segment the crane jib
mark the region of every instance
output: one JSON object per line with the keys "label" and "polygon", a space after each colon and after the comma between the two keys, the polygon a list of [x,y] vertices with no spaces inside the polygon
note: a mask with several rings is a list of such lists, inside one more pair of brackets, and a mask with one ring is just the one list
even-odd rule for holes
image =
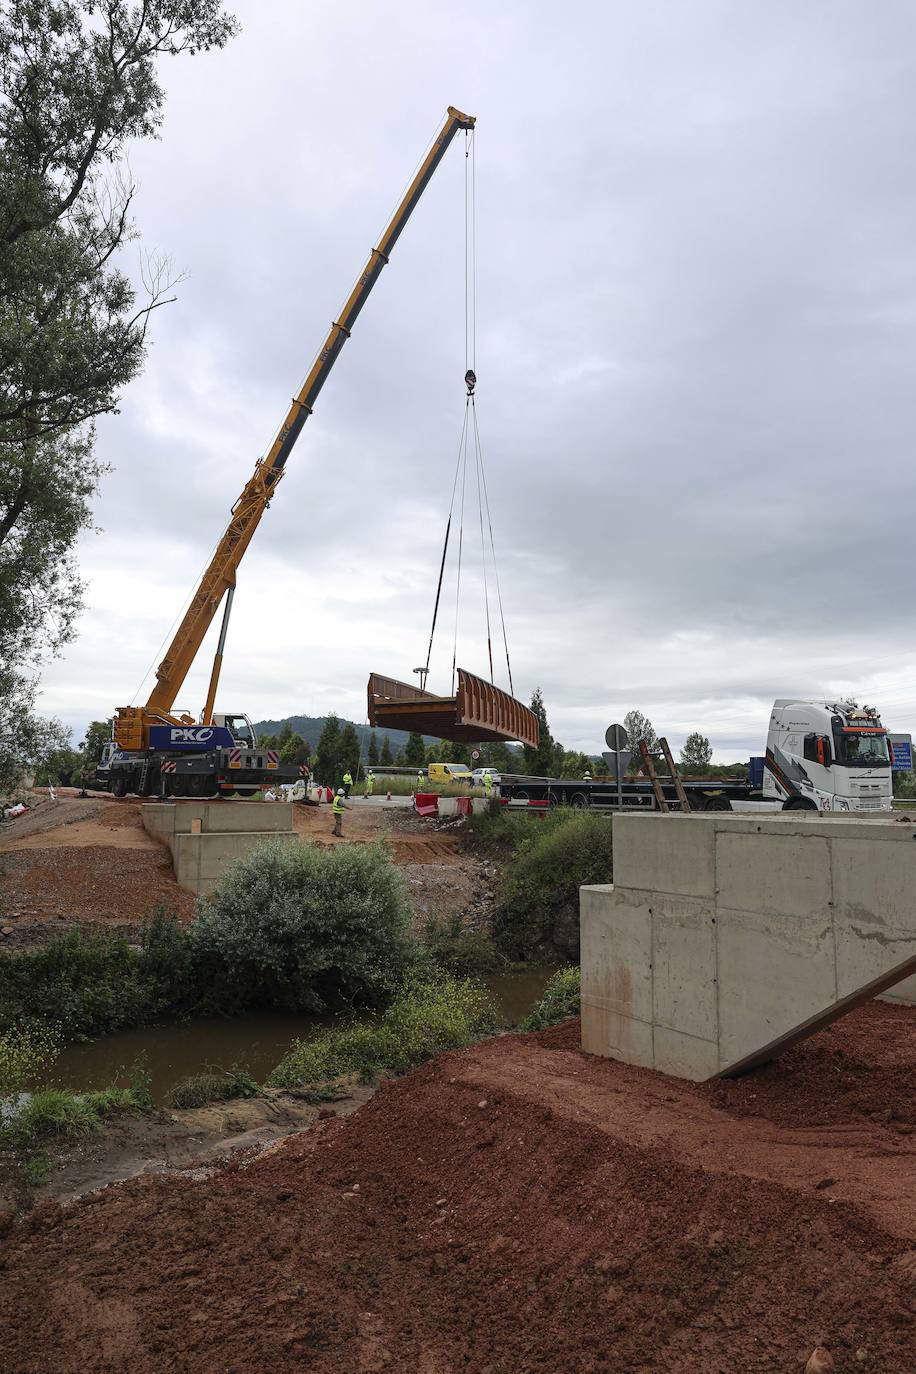
{"label": "crane jib", "polygon": [[[326,339],[265,460],[259,459],[254,473],[232,509],[232,517],[156,673],[157,682],[143,710],[143,730],[149,730],[147,713],[170,711],[228,587],[233,586],[238,565],[282,474],[290,453],[336,359],[406,223],[458,130],[472,131],[476,120],[449,106],[448,117],[424,159]],[[132,708],[119,708],[124,719],[123,732],[141,728],[132,722],[142,713]],[[218,674],[213,672],[208,700],[208,713]]]}
{"label": "crane jib", "polygon": [[467,126],[452,117],[433,146],[426,166],[422,169],[406,198],[399,207],[378,247],[373,251],[369,262],[317,359],[310,381],[296,399],[296,414],[284,425],[275,442],[275,451],[271,461],[271,471],[283,470],[291,451],[335,361],[411,215],[458,129]]}

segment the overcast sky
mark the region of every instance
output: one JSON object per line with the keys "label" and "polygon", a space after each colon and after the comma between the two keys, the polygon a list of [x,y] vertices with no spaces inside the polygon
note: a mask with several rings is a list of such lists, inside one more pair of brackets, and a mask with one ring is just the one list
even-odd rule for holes
{"label": "overcast sky", "polygon": [[[169,631],[398,196],[450,103],[477,116],[479,415],[517,696],[542,687],[553,733],[568,747],[599,750],[606,725],[638,706],[677,745],[693,727],[709,735],[720,761],[761,749],[774,696],[850,693],[879,707],[892,729],[915,728],[913,624],[916,400],[916,12],[907,0],[689,0],[491,3],[241,0],[241,34],[225,51],[162,65],[167,101],[161,140],[131,150],[143,247],[166,252],[185,275],[175,303],[154,316],[147,367],[99,429],[99,450],[112,465],[80,556],[90,588],[77,642],[45,673],[41,706],[76,728],[146,694]],[[219,703],[257,718],[332,711],[362,721],[369,670],[406,678],[424,656],[464,403],[464,136],[458,138],[427,189],[329,379],[240,571]],[[458,662],[474,672],[486,670],[476,505],[468,517]],[[451,585],[429,687],[449,690],[454,612]],[[177,703],[200,712],[213,651],[209,639]]]}

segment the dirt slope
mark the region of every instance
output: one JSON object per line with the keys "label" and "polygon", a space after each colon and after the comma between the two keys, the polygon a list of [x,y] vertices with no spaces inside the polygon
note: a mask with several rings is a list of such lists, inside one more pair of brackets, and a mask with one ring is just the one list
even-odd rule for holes
{"label": "dirt slope", "polygon": [[[443,1058],[384,1088],[354,1115],[291,1138],[246,1167],[232,1166],[205,1181],[160,1176],[108,1190],[63,1213],[52,1205],[9,1235],[0,1259],[0,1368],[14,1371],[233,1371],[415,1371],[419,1374],[769,1374],[800,1370],[815,1343],[831,1347],[838,1370],[912,1374],[916,1344],[916,1156],[912,1139],[895,1128],[894,1103],[878,1122],[827,1083],[833,1124],[816,1128],[806,1110],[806,1088],[832,1044],[821,1036],[796,1051],[787,1076],[800,1082],[793,1126],[784,1122],[786,1087],[776,1075],[755,1075],[759,1117],[747,1116],[748,1101],[581,1055],[574,1022],[545,1035],[504,1037]],[[880,1071],[882,1031],[865,1008],[858,1017],[861,1063]],[[916,1018],[894,1016],[912,1032]]]}

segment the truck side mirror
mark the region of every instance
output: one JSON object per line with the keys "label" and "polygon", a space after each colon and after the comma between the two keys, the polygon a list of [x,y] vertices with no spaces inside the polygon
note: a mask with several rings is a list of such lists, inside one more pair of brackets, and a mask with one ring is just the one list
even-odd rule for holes
{"label": "truck side mirror", "polygon": [[820,766],[826,767],[830,767],[832,760],[829,740],[823,736],[817,738],[817,760]]}

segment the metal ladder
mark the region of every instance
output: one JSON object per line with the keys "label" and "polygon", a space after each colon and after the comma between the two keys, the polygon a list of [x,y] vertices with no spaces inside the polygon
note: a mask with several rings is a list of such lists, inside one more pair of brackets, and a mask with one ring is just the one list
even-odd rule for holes
{"label": "metal ladder", "polygon": [[671,808],[669,802],[665,797],[662,785],[662,781],[669,781],[673,783],[680,811],[687,814],[690,810],[690,804],[678,770],[666,739],[661,737],[658,742],[658,752],[665,760],[669,773],[669,777],[660,779],[653,762],[653,756],[645,739],[640,740],[638,746],[644,767],[653,789],[656,807],[659,811],[668,814]]}

